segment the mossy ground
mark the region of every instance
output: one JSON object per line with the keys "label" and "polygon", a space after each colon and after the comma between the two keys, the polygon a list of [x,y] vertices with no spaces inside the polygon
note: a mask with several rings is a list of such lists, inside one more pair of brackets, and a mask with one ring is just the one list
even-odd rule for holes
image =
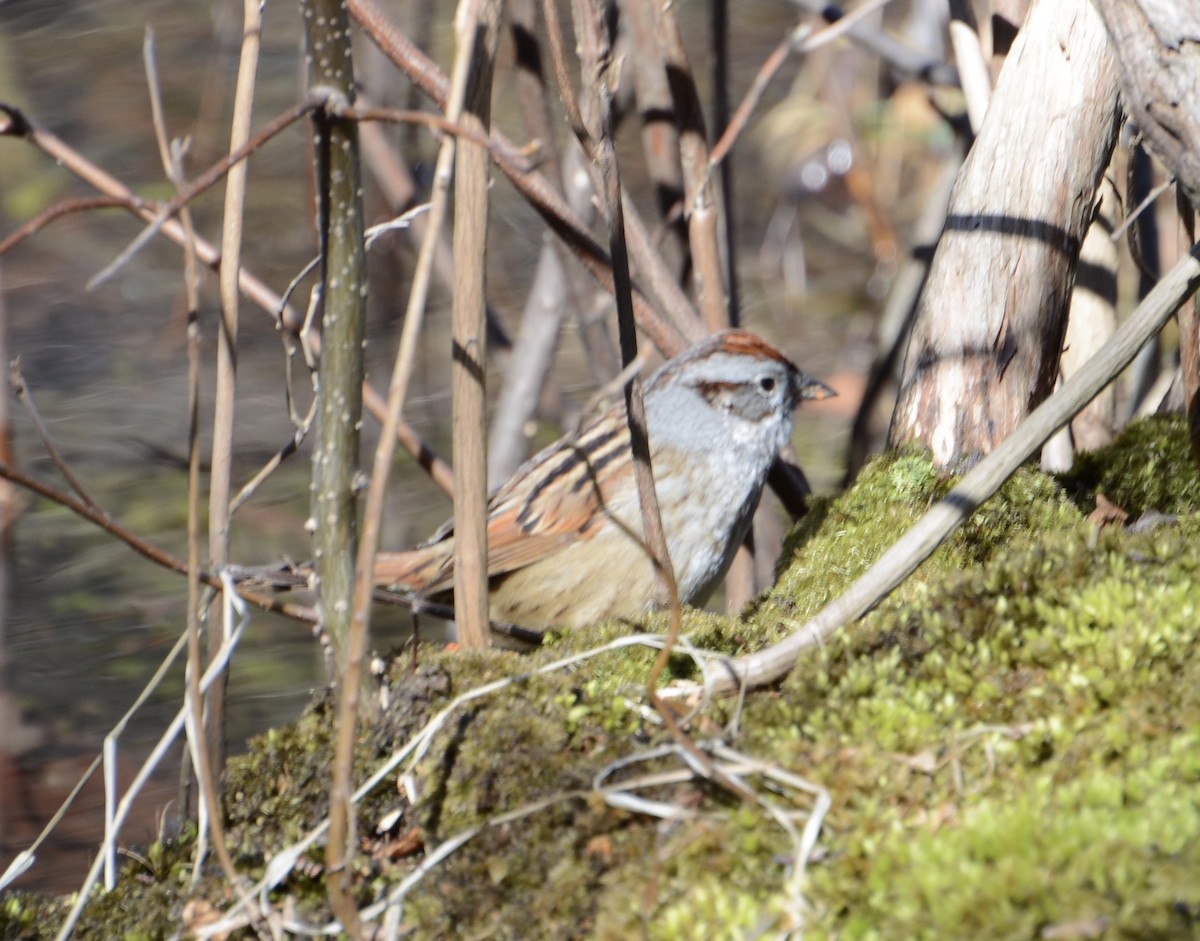
{"label": "mossy ground", "polygon": [[[866,619],[813,652],[777,687],[711,706],[691,724],[697,741],[717,738],[828,789],[832,801],[815,857],[799,885],[791,881],[793,844],[770,815],[713,785],[673,782],[637,792],[696,813],[673,822],[612,806],[590,790],[597,772],[671,741],[638,707],[652,651],[630,648],[525,681],[459,708],[415,770],[416,807],[406,805],[393,774],[362,807],[356,880],[364,904],[410,875],[423,856],[388,852],[390,838],[372,829],[389,809],[404,810],[392,835],[419,832],[427,849],[481,825],[479,833],[437,865],[407,897],[403,922],[410,938],[743,938],[799,926],[809,938],[1191,938],[1200,933],[1200,488],[1180,421],[1143,422],[1061,481],[1023,470],[900,589]],[[918,454],[877,460],[847,494],[818,504],[789,540],[777,585],[740,621],[688,614],[684,628],[697,646],[734,654],[770,643],[835,596],[948,487]],[[271,852],[319,820],[324,811],[330,723],[327,704],[317,703],[293,729],[265,736],[230,771],[229,836],[239,866],[256,875]],[[498,676],[529,670],[630,631],[627,624],[561,637],[536,654],[430,654],[413,676],[398,662],[389,681],[391,707],[359,744],[364,769],[407,740],[454,697]],[[90,905],[81,937],[167,937],[177,930],[186,894],[186,847],[161,847],[128,870],[119,891]],[[0,910],[5,937],[34,937],[51,928],[61,904],[14,896]],[[1087,522],[1097,491],[1136,515],[1150,509],[1179,517],[1139,533]],[[319,850],[275,895],[293,895],[301,917],[323,916]],[[636,762],[615,777],[679,769],[671,755]],[[218,908],[229,901],[215,870],[201,882],[201,893]],[[792,799],[752,776],[750,782],[781,807]],[[695,676],[691,659],[676,656],[672,675]]]}

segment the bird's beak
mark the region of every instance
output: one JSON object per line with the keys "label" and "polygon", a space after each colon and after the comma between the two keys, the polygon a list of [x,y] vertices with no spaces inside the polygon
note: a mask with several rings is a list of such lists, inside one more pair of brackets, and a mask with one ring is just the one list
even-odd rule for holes
{"label": "bird's beak", "polygon": [[838,394],[827,385],[804,374],[800,374],[796,384],[797,400],[821,400],[834,397]]}

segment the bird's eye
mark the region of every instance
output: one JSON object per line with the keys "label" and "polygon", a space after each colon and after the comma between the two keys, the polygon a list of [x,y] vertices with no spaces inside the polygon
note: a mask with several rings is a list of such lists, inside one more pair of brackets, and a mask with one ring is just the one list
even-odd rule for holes
{"label": "bird's eye", "polygon": [[775,389],[776,383],[775,377],[765,376],[759,379],[760,388],[767,393],[771,392]]}

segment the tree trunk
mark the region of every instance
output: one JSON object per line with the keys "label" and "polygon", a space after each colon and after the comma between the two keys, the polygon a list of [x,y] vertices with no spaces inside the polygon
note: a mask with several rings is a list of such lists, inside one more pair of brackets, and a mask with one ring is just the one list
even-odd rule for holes
{"label": "tree trunk", "polygon": [[1002,71],[983,126],[963,168],[917,312],[889,438],[893,447],[915,440],[929,445],[939,465],[957,465],[991,451],[1053,389],[1081,242],[1093,216],[1096,189],[1114,146],[1118,121],[1116,68],[1101,19],[1086,0],[1036,0]]}
{"label": "tree trunk", "polygon": [[[1200,206],[1200,115],[1196,111],[1197,91],[1200,86],[1200,2],[1196,0],[1134,0],[1093,0],[1107,27],[1120,65],[1126,107],[1153,150],[1176,177],[1177,183],[1193,207]],[[1186,406],[1193,450],[1200,461],[1200,317],[1194,305],[1185,305],[1179,313],[1180,347]]]}

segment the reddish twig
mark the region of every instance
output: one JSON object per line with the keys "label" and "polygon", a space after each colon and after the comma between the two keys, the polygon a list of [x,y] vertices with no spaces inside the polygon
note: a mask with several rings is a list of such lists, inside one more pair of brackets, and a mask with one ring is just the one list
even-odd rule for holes
{"label": "reddish twig", "polygon": [[95,509],[99,506],[82,483],[70,468],[53,442],[29,391],[20,367],[20,361],[18,357],[10,363],[9,383],[18,399],[26,408],[41,442],[55,467],[70,487],[86,505]]}
{"label": "reddish twig", "polygon": [[4,254],[51,223],[66,216],[78,213],[110,208],[122,208],[136,212],[138,205],[148,205],[142,201],[137,202],[118,196],[102,196],[67,199],[51,205],[23,224],[8,236],[0,241],[0,257]]}
{"label": "reddish twig", "polygon": [[[126,545],[138,554],[161,567],[182,575],[189,573],[187,563],[132,532],[117,522],[103,509],[89,506],[81,500],[25,474],[4,463],[0,463],[0,476],[67,509],[94,524]],[[258,607],[306,623],[315,623],[316,619],[311,610],[303,606],[285,602],[239,588],[238,595]],[[208,571],[200,571],[199,578],[202,583],[219,591],[223,588],[220,579]]]}
{"label": "reddish twig", "polygon": [[267,124],[262,130],[212,165],[189,184],[180,187],[176,195],[153,214],[149,224],[122,252],[117,258],[93,277],[88,284],[89,289],[101,284],[121,267],[162,228],[166,221],[174,217],[180,209],[223,179],[230,170],[296,121],[324,106],[325,100],[317,95],[296,104]]}
{"label": "reddish twig", "polygon": [[[158,204],[143,200],[124,183],[88,159],[61,139],[14,108],[0,103],[0,136],[15,136],[23,138],[79,178],[107,196],[115,198],[135,215],[148,222],[155,221]],[[296,335],[302,322],[302,315],[296,310],[281,303],[279,295],[259,279],[243,270],[239,274],[239,286],[245,296],[274,318],[280,328]],[[194,243],[198,261],[213,270],[219,269],[220,253],[213,245],[197,237]],[[169,219],[161,224],[162,234],[181,247],[188,243],[188,235],[177,219]]]}
{"label": "reddish twig", "polygon": [[892,0],[869,0],[849,13],[838,13],[828,26],[814,33],[807,24],[798,25],[775,49],[760,68],[749,89],[709,157],[710,168],[714,168],[726,158],[745,128],[750,116],[759,103],[766,88],[790,55],[810,53],[858,27],[864,19]]}

